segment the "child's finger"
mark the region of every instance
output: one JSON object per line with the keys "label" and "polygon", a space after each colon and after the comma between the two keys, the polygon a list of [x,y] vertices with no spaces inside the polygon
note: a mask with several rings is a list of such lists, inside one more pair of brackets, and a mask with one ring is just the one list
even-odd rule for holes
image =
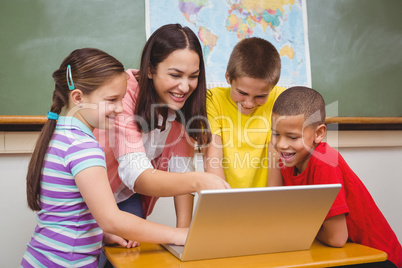
{"label": "child's finger", "polygon": [[129,248],[133,248],[139,246],[140,243],[138,242],[129,240],[126,247]]}

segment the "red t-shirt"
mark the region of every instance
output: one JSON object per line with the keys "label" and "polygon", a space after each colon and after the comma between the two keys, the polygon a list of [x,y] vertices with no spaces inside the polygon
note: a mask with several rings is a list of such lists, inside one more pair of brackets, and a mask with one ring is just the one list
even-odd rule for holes
{"label": "red t-shirt", "polygon": [[313,152],[310,158],[306,169],[300,174],[295,176],[294,167],[282,167],[281,172],[284,179],[284,185],[303,185],[324,184],[341,183],[343,186],[333,204],[328,214],[326,219],[341,214],[346,214],[346,219],[349,237],[350,241],[381,250],[388,254],[388,259],[399,267],[402,267],[402,248],[395,234],[364,185],[338,152],[325,143],[320,143]]}

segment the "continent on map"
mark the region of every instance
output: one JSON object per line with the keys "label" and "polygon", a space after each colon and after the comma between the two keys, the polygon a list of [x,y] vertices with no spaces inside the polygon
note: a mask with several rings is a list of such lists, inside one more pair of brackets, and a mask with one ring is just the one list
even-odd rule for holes
{"label": "continent on map", "polygon": [[280,55],[281,57],[286,56],[290,59],[293,59],[295,55],[295,51],[293,49],[290,45],[285,45],[284,47],[279,50]]}
{"label": "continent on map", "polygon": [[207,5],[209,0],[179,0],[179,10],[184,16],[187,21],[191,23],[198,28],[198,36],[202,44],[203,48],[204,58],[208,58],[210,54],[216,45],[217,44],[218,36],[212,33],[212,31],[205,26],[198,26],[199,18],[199,14],[202,8],[203,8]]}
{"label": "continent on map", "polygon": [[231,14],[226,21],[226,27],[229,31],[236,32],[238,39],[241,40],[248,37],[252,36],[253,32],[252,28],[254,28],[255,24],[251,21],[246,21],[250,19],[244,18],[240,18],[233,14]]}
{"label": "continent on map", "polygon": [[186,19],[188,21],[191,23],[195,23],[195,18],[197,18],[198,14],[203,7],[207,4],[208,4],[208,0],[180,0],[179,3],[179,9]]}
{"label": "continent on map", "polygon": [[213,49],[217,44],[218,36],[212,33],[211,30],[208,29],[204,26],[200,26],[198,32],[198,36],[201,42],[202,42],[204,55],[205,58],[208,58]]}
{"label": "continent on map", "polygon": [[290,6],[294,5],[295,0],[260,1],[253,1],[244,1],[233,3],[228,11],[229,15],[226,21],[226,29],[236,33],[239,40],[250,37],[252,36],[254,27],[259,24],[263,28],[264,32],[268,26],[274,31],[279,27],[286,10],[283,8],[288,5]]}

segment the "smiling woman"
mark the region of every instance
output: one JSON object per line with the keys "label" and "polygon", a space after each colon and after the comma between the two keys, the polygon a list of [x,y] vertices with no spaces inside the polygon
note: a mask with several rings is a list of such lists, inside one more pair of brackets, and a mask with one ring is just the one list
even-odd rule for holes
{"label": "smiling woman", "polygon": [[173,110],[180,110],[184,106],[186,101],[197,87],[198,83],[200,59],[197,53],[188,49],[181,49],[173,52],[162,62],[157,65],[155,72],[148,72],[148,78],[153,80],[153,83],[159,99],[159,104],[163,104],[168,105],[169,108]]}
{"label": "smiling woman", "polygon": [[[168,24],[157,29],[150,37],[145,45],[141,58],[140,70],[127,70],[128,77],[127,92],[123,100],[123,113],[117,117],[113,133],[107,133],[102,130],[94,131],[105,150],[108,168],[108,177],[118,205],[121,209],[146,218],[152,211],[158,197],[174,196],[177,221],[177,227],[189,227],[192,215],[193,201],[193,193],[204,189],[229,188],[228,184],[218,176],[202,172],[195,172],[193,160],[195,142],[200,146],[206,145],[210,140],[209,126],[206,117],[206,90],[205,70],[201,46],[197,37],[189,28],[176,24]],[[108,242],[126,245],[122,238],[109,237]]]}

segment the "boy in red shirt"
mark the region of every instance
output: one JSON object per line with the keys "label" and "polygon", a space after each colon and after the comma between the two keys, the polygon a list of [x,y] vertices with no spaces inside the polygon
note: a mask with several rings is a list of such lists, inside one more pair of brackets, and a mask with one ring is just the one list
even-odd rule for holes
{"label": "boy in red shirt", "polygon": [[273,108],[272,121],[272,135],[271,142],[275,149],[279,152],[282,178],[269,178],[269,185],[303,185],[337,183],[341,183],[343,186],[317,235],[318,240],[330,246],[343,247],[347,240],[384,251],[388,254],[388,262],[381,263],[381,267],[402,267],[402,248],[396,236],[364,185],[338,152],[322,141],[326,134],[325,115],[325,102],[321,95],[315,90],[305,87],[292,87],[283,92],[276,101]]}

